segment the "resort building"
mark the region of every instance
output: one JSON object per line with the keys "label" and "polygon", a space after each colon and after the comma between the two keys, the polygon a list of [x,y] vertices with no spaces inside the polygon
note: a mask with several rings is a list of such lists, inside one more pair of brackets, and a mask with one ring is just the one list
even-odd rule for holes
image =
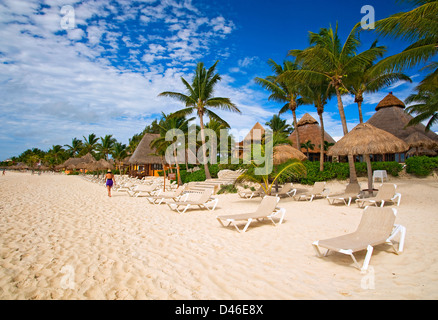
{"label": "resort building", "polygon": [[135,173],[138,176],[158,176],[159,171],[163,170],[161,157],[155,155],[155,150],[151,148],[150,143],[160,135],[158,134],[150,134],[146,133],[138,145],[136,149],[128,161],[131,165],[131,172]]}
{"label": "resort building", "polygon": [[[300,120],[297,124],[297,127],[288,138],[292,141],[294,147],[298,149],[307,156],[309,161],[319,161],[320,157],[321,145],[324,146],[324,142],[321,142],[321,128],[319,124],[310,114],[306,113]],[[306,147],[297,148],[297,142],[296,133],[298,130],[301,145],[305,144],[306,142],[310,142],[309,145],[312,145],[313,149],[309,148],[309,151]],[[324,140],[329,144],[333,144],[336,142],[328,133],[324,131]],[[325,161],[331,161],[326,159]]]}
{"label": "resort building", "polygon": [[250,149],[252,144],[255,143],[261,143],[261,140],[265,132],[265,130],[263,126],[258,122],[257,122],[246,136],[241,142],[236,143],[235,153],[234,156],[238,158],[242,159],[245,151],[251,151]]}
{"label": "resort building", "polygon": [[[407,127],[408,122],[414,117],[405,112],[405,104],[391,93],[389,93],[376,107],[376,113],[366,122],[376,127],[384,130],[390,133],[404,141],[413,147],[407,153],[408,156],[417,154],[430,155],[436,155],[437,153],[434,149],[438,144],[438,135],[431,131],[427,132],[425,130],[425,126],[421,124]],[[407,154],[386,154],[384,155],[374,155],[372,161],[393,161],[404,162]],[[423,147],[414,147],[417,145],[421,145]]]}

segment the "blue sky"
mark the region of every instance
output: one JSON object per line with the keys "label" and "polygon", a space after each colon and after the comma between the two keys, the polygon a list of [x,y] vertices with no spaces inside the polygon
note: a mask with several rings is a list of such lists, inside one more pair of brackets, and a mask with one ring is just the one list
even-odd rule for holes
{"label": "blue sky", "polygon": [[[331,1],[259,0],[189,0],[95,1],[55,0],[48,1],[18,0],[1,0],[0,8],[0,160],[17,155],[29,148],[36,147],[46,151],[54,144],[70,144],[74,136],[81,139],[91,133],[101,136],[111,134],[119,141],[127,144],[130,137],[139,132],[162,112],[168,113],[182,108],[178,102],[156,96],[163,91],[183,91],[181,76],[189,80],[198,61],[203,61],[207,67],[219,59],[218,70],[223,78],[214,95],[229,97],[243,111],[241,115],[224,112],[218,112],[236,131],[246,132],[258,121],[264,125],[282,106],[267,100],[269,93],[253,82],[254,78],[270,75],[271,71],[266,62],[271,58],[280,63],[287,58],[288,49],[305,49],[308,44],[308,31],[318,32],[320,28],[339,23],[339,34],[343,41],[354,25],[362,19],[361,7],[365,5],[373,5],[377,20],[408,8],[394,0],[335,0]],[[406,71],[414,80],[414,84],[398,83],[376,94],[367,95],[363,106],[365,121],[373,114],[376,105],[390,90],[403,101],[424,76],[416,69]],[[342,129],[335,100],[327,104],[324,116],[326,131],[336,139],[342,136]],[[357,107],[352,96],[343,96],[349,130],[358,123]],[[398,53],[408,45],[402,41],[383,38],[379,43],[388,46],[388,54]],[[367,48],[377,37],[372,31],[362,34],[363,49]],[[299,117],[308,112],[317,119],[313,106],[303,106],[296,111]],[[293,116],[289,113],[282,116],[291,124]],[[68,23],[74,17],[74,25]]]}

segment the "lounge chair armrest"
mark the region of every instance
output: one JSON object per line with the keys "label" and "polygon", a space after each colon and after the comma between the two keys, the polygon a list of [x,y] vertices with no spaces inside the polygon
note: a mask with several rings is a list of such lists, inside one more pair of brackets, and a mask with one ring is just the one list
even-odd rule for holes
{"label": "lounge chair armrest", "polygon": [[280,215],[280,219],[279,224],[281,224],[283,222],[286,211],[285,208],[276,207],[272,214],[270,215],[269,216],[270,219],[277,216],[278,215]]}
{"label": "lounge chair armrest", "polygon": [[397,206],[399,206],[401,199],[401,194],[399,193],[395,193],[394,197],[390,199],[392,200],[390,201],[395,201],[393,200],[397,199]]}
{"label": "lounge chair armrest", "polygon": [[329,196],[330,192],[330,189],[329,188],[325,188],[321,194],[321,195],[325,197]]}
{"label": "lounge chair armrest", "polygon": [[396,249],[394,248],[397,254],[403,252],[404,247],[404,243],[406,234],[406,227],[405,227],[401,225],[395,224],[391,234],[389,238],[386,241],[390,243],[392,243],[391,241],[399,232],[400,234],[400,239],[398,247],[398,249]]}

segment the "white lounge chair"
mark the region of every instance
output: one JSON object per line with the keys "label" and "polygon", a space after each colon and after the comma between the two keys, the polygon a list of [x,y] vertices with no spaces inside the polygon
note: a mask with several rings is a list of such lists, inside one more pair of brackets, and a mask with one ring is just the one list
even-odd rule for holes
{"label": "white lounge chair", "polygon": [[239,191],[238,194],[241,198],[250,199],[254,198],[253,197],[263,196],[266,194],[261,186],[258,190],[254,191],[249,190]]}
{"label": "white lounge chair", "polygon": [[[406,232],[406,228],[400,225],[394,224],[397,212],[397,210],[393,208],[366,207],[364,211],[358,227],[355,232],[330,239],[315,241],[313,246],[318,256],[321,257],[320,247],[328,249],[324,256],[328,254],[329,251],[333,251],[348,255],[352,258],[355,266],[362,271],[366,271],[368,267],[374,247],[378,245],[386,243],[392,245],[397,255],[403,251]],[[353,254],[353,253],[367,249],[367,253],[362,268],[358,263]],[[397,250],[391,240],[400,232],[400,239]]]}
{"label": "white lounge chair", "polygon": [[[280,215],[279,225],[283,222],[285,212],[285,208],[277,208],[278,201],[281,200],[277,197],[269,196],[265,196],[256,211],[252,213],[247,213],[231,215],[225,215],[216,217],[220,224],[225,227],[223,221],[228,222],[228,227],[232,223],[238,232],[245,232],[251,223],[253,221],[268,218],[275,226],[276,224],[273,219],[275,216]],[[237,221],[246,221],[246,223],[242,230],[238,228]]]}
{"label": "white lounge chair", "polygon": [[276,195],[274,196],[280,197],[284,196],[293,197],[296,193],[297,189],[295,188],[294,187],[292,183],[287,183],[289,184],[284,185],[279,192],[271,192],[271,195]]}
{"label": "white lounge chair", "polygon": [[190,207],[197,206],[202,209],[204,208],[210,211],[214,210],[218,202],[218,198],[211,197],[213,190],[211,189],[205,189],[197,200],[191,200],[171,202],[166,201],[166,203],[170,209],[174,210],[181,214],[186,212]]}
{"label": "white lounge chair", "polygon": [[345,205],[350,206],[352,200],[356,198],[359,198],[361,191],[360,185],[357,183],[351,183],[346,186],[344,193],[340,194],[331,195],[327,196],[327,201],[328,199],[329,204],[333,204],[338,201],[342,201]]}
{"label": "white lounge chair", "polygon": [[324,197],[325,194],[328,194],[329,190],[330,189],[325,188],[326,182],[315,182],[313,187],[312,190],[303,194],[297,194],[293,196],[294,200],[308,200],[311,202],[314,198],[319,197]]}
{"label": "white lounge chair", "polygon": [[356,199],[356,202],[359,207],[363,207],[369,204],[374,204],[376,207],[380,201],[380,206],[383,207],[386,201],[387,202],[394,202],[397,198],[397,206],[401,205],[400,204],[401,198],[401,194],[396,192],[397,185],[393,184],[386,183],[381,185],[375,197],[372,197],[360,199]]}
{"label": "white lounge chair", "polygon": [[113,190],[119,192],[126,192],[131,190],[136,186],[133,181],[128,181],[120,185],[116,186],[113,187]]}
{"label": "white lounge chair", "polygon": [[154,184],[146,185],[137,185],[133,188],[132,189],[127,191],[128,195],[132,197],[149,196],[153,196],[159,190],[157,189],[161,186],[157,183],[152,183]]}
{"label": "white lounge chair", "polygon": [[151,196],[146,197],[147,200],[152,204],[160,205],[162,203],[166,200],[168,199],[176,201],[179,201],[183,195],[186,186],[184,184],[183,186],[179,186],[174,192],[161,192],[161,190],[157,192],[157,195]]}

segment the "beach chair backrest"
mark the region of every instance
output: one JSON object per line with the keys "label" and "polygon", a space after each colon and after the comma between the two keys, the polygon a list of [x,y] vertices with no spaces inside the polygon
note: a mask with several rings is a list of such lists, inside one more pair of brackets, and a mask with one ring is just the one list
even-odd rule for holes
{"label": "beach chair backrest", "polygon": [[206,203],[209,199],[211,196],[213,192],[213,189],[205,189],[197,201],[198,202],[202,203]]}
{"label": "beach chair backrest", "polygon": [[180,196],[183,192],[185,189],[186,185],[181,185],[183,186],[179,186],[175,191],[174,195],[176,196]]}
{"label": "beach chair backrest", "polygon": [[346,186],[345,193],[348,194],[359,194],[361,192],[360,185],[357,183],[350,183]]}
{"label": "beach chair backrest", "polygon": [[379,207],[369,206],[364,209],[362,217],[356,232],[365,236],[366,237],[370,237],[378,239],[380,238],[383,239],[388,238],[392,232],[396,217],[396,209],[388,207]]}
{"label": "beach chair backrest", "polygon": [[394,197],[396,188],[394,184],[382,184],[376,196],[376,200],[388,200]]}
{"label": "beach chair backrest", "polygon": [[292,190],[293,188],[293,184],[291,183],[286,184],[281,190],[281,193],[286,193]]}
{"label": "beach chair backrest", "polygon": [[326,182],[315,182],[313,188],[312,193],[314,194],[318,194],[323,192],[325,187]]}
{"label": "beach chair backrest", "polygon": [[265,196],[262,200],[259,206],[256,211],[256,214],[263,215],[267,215],[273,213],[278,203],[278,198],[273,196]]}

